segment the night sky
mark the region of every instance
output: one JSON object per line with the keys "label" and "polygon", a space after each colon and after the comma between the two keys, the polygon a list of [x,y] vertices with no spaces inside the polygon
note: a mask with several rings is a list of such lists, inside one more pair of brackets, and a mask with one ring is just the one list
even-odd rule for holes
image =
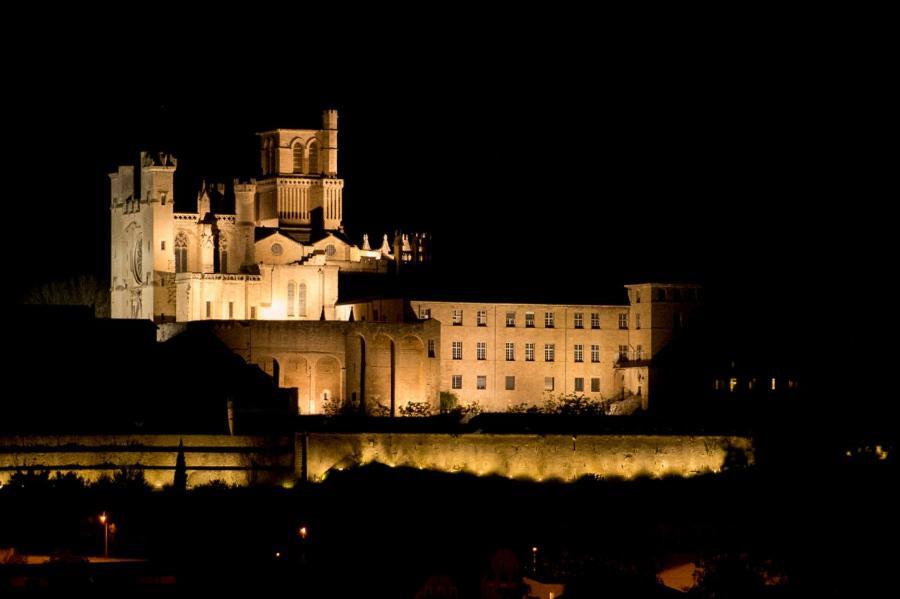
{"label": "night sky", "polygon": [[[108,171],[135,161],[141,148],[170,149],[180,158],[175,201],[183,208],[192,207],[199,178],[253,175],[257,160],[255,131],[278,127],[318,128],[323,107],[340,110],[340,174],[345,180],[344,209],[346,230],[357,239],[366,230],[377,244],[381,232],[398,226],[434,232],[436,258],[464,289],[485,285],[588,290],[647,279],[699,281],[708,287],[739,326],[777,342],[840,357],[870,343],[873,314],[864,310],[866,287],[888,275],[889,218],[878,207],[897,192],[888,193],[897,103],[877,36],[842,37],[809,23],[770,27],[677,28],[629,26],[627,33],[606,22],[594,30],[571,14],[564,22],[544,23],[558,34],[552,37],[512,21],[462,21],[451,34],[437,31],[435,22],[343,39],[336,26],[333,37],[307,42],[326,57],[318,59],[283,35],[244,36],[234,23],[164,27],[130,24],[132,34],[88,36],[59,25],[22,52],[30,58],[10,65],[8,121],[17,158],[7,163],[7,216],[14,243],[29,259],[8,258],[18,287],[81,273],[108,277]],[[865,330],[860,338],[846,332],[856,326]]]}

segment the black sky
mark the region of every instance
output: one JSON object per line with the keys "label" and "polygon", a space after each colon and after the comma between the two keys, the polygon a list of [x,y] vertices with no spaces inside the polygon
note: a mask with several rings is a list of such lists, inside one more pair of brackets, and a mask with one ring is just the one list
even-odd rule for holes
{"label": "black sky", "polygon": [[20,286],[79,273],[107,276],[107,173],[145,148],[171,149],[180,157],[177,202],[191,202],[200,176],[252,175],[256,160],[255,131],[276,127],[316,127],[323,107],[340,110],[340,171],[345,180],[345,222],[351,235],[401,227],[433,230],[439,261],[455,264],[460,286],[515,285],[528,289],[591,286],[649,279],[698,280],[722,297],[748,329],[764,323],[774,335],[803,340],[840,306],[860,301],[863,287],[886,273],[890,225],[879,206],[891,197],[897,102],[890,82],[897,70],[882,50],[880,37],[838,19],[826,27],[807,14],[790,21],[726,19],[713,25],[632,21],[624,31],[612,20],[583,20],[575,14],[543,21],[453,19],[439,32],[440,17],[369,34],[320,27],[321,38],[243,32],[238,23],[182,25],[175,17],[162,29],[132,21],[134,35],[111,35],[112,29],[98,30],[96,40],[63,25],[28,45],[8,73],[12,102],[7,111],[15,156],[6,175],[16,178],[14,243],[28,248],[29,260],[15,265]]}

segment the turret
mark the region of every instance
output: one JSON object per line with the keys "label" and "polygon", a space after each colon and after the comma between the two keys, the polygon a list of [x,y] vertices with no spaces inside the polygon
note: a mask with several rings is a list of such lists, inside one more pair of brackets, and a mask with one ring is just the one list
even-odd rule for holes
{"label": "turret", "polygon": [[323,111],[323,127],[321,133],[322,146],[321,149],[322,154],[321,163],[322,173],[329,177],[333,177],[337,176],[338,170],[338,162],[337,158],[338,146],[338,115],[337,110],[331,109]]}

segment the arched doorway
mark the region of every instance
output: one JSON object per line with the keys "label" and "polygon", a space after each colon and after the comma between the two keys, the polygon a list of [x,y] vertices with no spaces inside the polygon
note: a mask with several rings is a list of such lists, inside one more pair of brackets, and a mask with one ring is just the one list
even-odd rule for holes
{"label": "arched doorway", "polygon": [[311,377],[312,373],[306,358],[297,356],[299,357],[292,357],[287,360],[283,375],[284,381],[284,387],[297,389],[297,405],[298,413],[303,414],[310,413],[308,407],[309,401],[311,397]]}
{"label": "arched doorway", "polygon": [[315,395],[309,399],[308,407],[309,413],[323,413],[326,403],[339,404],[344,400],[341,396],[341,369],[339,361],[330,355],[319,359],[316,364],[315,381]]}
{"label": "arched doorway", "polygon": [[378,410],[380,405],[390,410],[393,402],[394,381],[393,372],[393,340],[386,335],[380,334],[367,344],[365,354],[365,395],[364,399],[366,412],[371,413]]}
{"label": "arched doorway", "polygon": [[396,349],[395,390],[397,409],[411,402],[423,402],[427,400],[425,388],[425,345],[418,337],[408,336],[401,338]]}

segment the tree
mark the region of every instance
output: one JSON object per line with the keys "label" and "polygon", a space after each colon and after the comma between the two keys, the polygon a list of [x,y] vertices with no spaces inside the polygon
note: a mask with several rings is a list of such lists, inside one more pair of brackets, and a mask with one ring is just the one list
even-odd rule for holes
{"label": "tree", "polygon": [[53,305],[74,305],[89,306],[93,308],[95,316],[99,318],[105,318],[110,316],[109,289],[107,284],[102,283],[92,276],[81,275],[67,279],[50,282],[30,289],[22,297],[22,302],[26,304]]}
{"label": "tree", "polygon": [[174,476],[173,487],[176,491],[182,492],[186,490],[187,482],[186,462],[184,454],[183,439],[180,439],[178,453],[176,459],[176,463]]}

